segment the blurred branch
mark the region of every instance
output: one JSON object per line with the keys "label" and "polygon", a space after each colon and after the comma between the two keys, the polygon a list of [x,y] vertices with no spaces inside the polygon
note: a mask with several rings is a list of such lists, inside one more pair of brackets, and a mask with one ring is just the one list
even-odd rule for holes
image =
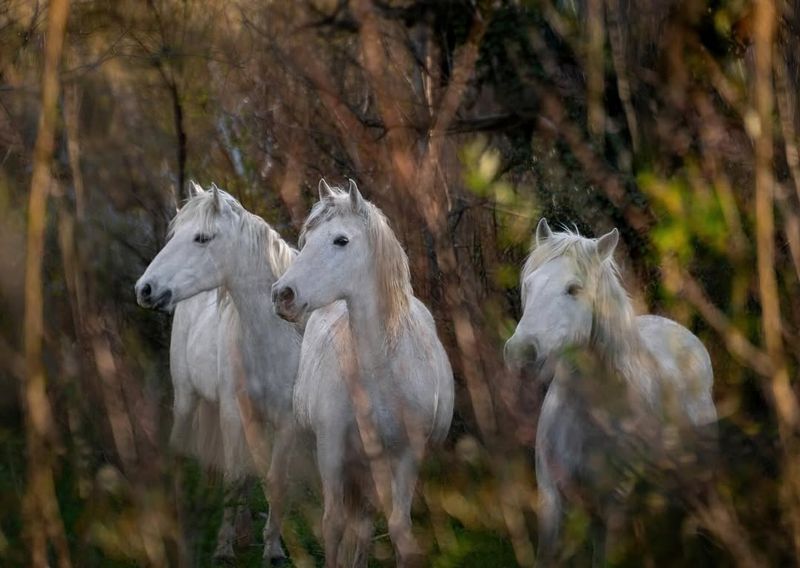
{"label": "blurred branch", "polygon": [[631,98],[631,87],[627,71],[627,58],[625,47],[624,35],[622,29],[619,0],[608,0],[607,8],[608,14],[608,31],[613,63],[617,80],[617,88],[626,119],[632,147],[634,154],[638,153],[639,147],[639,132],[636,114]]}
{"label": "blurred branch", "polygon": [[24,390],[28,452],[28,482],[25,498],[25,517],[32,566],[37,568],[48,566],[48,541],[52,541],[55,547],[60,568],[67,568],[71,565],[69,549],[56,495],[53,469],[54,455],[48,441],[54,435],[52,411],[47,394],[47,383],[43,361],[43,296],[42,263],[44,252],[48,192],[51,182],[50,168],[53,155],[60,85],[58,71],[60,65],[69,9],[69,0],[52,0],[49,4],[42,85],[41,111],[35,148],[29,200],[26,247],[24,338],[25,342],[25,379]]}
{"label": "blurred branch", "polygon": [[743,363],[764,377],[770,377],[774,371],[774,364],[767,354],[750,342],[740,330],[733,326],[727,317],[707,296],[702,287],[693,276],[681,268],[675,259],[667,257],[663,260],[667,286],[688,301],[723,339],[729,351]]}
{"label": "blurred branch", "polygon": [[783,233],[789,246],[789,250],[797,279],[800,283],[800,216],[797,211],[797,206],[788,198],[786,189],[779,185],[777,187],[776,198],[780,206],[780,211],[784,221]]}
{"label": "blurred branch", "polygon": [[[800,203],[800,158],[797,145],[797,135],[795,127],[794,103],[789,84],[787,64],[785,57],[775,57],[774,68],[776,99],[779,113],[779,121],[784,142],[785,157],[797,199],[795,203]],[[778,200],[782,203],[782,210],[786,219],[785,233],[789,244],[796,275],[800,282],[800,224],[796,210],[780,189],[777,193]]]}
{"label": "blurred branch", "polygon": [[[357,169],[362,169],[374,152],[374,141],[355,113],[347,105],[341,97],[330,76],[317,57],[309,51],[307,44],[300,42],[289,54],[276,46],[274,48],[290,66],[296,70],[311,83],[317,92],[321,102],[334,119],[334,124],[339,130],[342,142],[346,145],[348,152],[355,162]],[[260,33],[265,33],[254,26],[250,26]]]}
{"label": "blurred branch", "polygon": [[603,0],[587,0],[585,20],[586,27],[585,64],[587,103],[587,126],[591,137],[597,145],[601,147],[605,132],[604,90],[605,58],[604,48],[605,42],[603,8]]}
{"label": "blurred branch", "polygon": [[[765,1],[758,4],[755,14],[755,52],[756,77],[754,93],[754,103],[759,122],[750,128],[750,134],[754,138],[756,165],[756,183],[755,206],[759,294],[763,315],[762,323],[767,351],[775,366],[772,378],[772,390],[782,427],[787,435],[795,430],[799,414],[796,399],[791,389],[785,361],[781,327],[779,290],[775,273],[774,218],[774,203],[775,183],[772,170],[773,151],[772,126],[773,101],[772,96],[772,55],[775,26],[775,7],[771,1]],[[798,553],[800,556],[800,533],[798,533]]]}
{"label": "blurred branch", "polygon": [[738,520],[735,509],[729,499],[723,499],[716,490],[710,490],[707,504],[695,506],[694,512],[701,524],[724,544],[737,565],[747,568],[755,568],[766,566],[765,559],[752,548],[746,533]]}
{"label": "blurred branch", "polygon": [[[539,127],[549,131],[566,141],[574,155],[583,168],[590,182],[601,188],[613,205],[619,209],[631,227],[641,234],[646,234],[654,222],[652,215],[648,210],[640,208],[632,202],[618,175],[609,168],[585,140],[579,128],[570,121],[561,100],[538,82],[531,81],[531,86],[541,101],[542,110],[539,120]],[[557,63],[553,55],[549,50],[540,34],[535,30],[530,30],[531,44],[545,69],[551,76],[557,76]]]}
{"label": "blurred branch", "polygon": [[[184,111],[181,92],[175,74],[174,68],[167,65],[167,58],[164,54],[169,54],[170,59],[175,59],[174,53],[175,49],[168,35],[167,25],[154,0],[147,0],[147,5],[155,20],[159,33],[160,41],[159,52],[152,54],[153,63],[160,75],[168,91],[172,107],[173,120],[176,138],[177,169],[178,185],[176,195],[176,200],[180,203],[189,198],[188,190],[186,183],[187,139],[184,121]],[[136,40],[144,50],[148,51],[143,42],[136,38]]]}
{"label": "blurred branch", "polygon": [[757,120],[750,124],[748,132],[754,140],[755,152],[755,205],[758,289],[762,312],[762,324],[767,353],[773,364],[773,372],[770,378],[771,395],[778,419],[779,433],[783,443],[784,461],[783,483],[784,487],[783,506],[792,535],[796,558],[800,558],[800,466],[798,462],[798,402],[791,385],[783,346],[780,299],[775,267],[775,241],[774,208],[775,181],[773,175],[773,53],[777,13],[773,0],[761,0],[754,7],[755,64],[754,104]]}

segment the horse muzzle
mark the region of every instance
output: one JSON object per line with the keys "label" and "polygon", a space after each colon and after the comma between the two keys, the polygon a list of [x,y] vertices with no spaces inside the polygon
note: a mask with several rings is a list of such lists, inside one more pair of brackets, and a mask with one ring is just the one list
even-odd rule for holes
{"label": "horse muzzle", "polygon": [[540,349],[538,343],[533,337],[514,335],[504,345],[504,358],[507,370],[519,379],[540,381],[545,379],[549,372],[550,357],[546,357]]}
{"label": "horse muzzle", "polygon": [[535,340],[531,338],[519,338],[514,334],[506,343],[504,347],[504,359],[508,368],[513,371],[518,371],[527,366],[537,363],[538,359],[538,350]]}
{"label": "horse muzzle", "polygon": [[171,311],[173,295],[171,290],[169,289],[159,291],[152,282],[140,282],[135,285],[135,290],[137,301],[141,307],[165,311]]}
{"label": "horse muzzle", "polygon": [[285,320],[293,323],[299,321],[305,310],[306,304],[299,306],[296,300],[297,298],[296,293],[292,287],[288,285],[279,285],[276,283],[272,288],[272,300],[275,313],[280,317]]}

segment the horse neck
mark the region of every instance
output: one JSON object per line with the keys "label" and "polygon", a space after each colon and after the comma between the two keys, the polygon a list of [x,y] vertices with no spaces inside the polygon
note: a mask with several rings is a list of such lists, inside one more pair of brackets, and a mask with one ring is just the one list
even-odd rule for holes
{"label": "horse neck", "polygon": [[248,245],[243,244],[233,263],[233,269],[226,279],[225,286],[238,310],[241,317],[245,318],[250,313],[257,312],[272,311],[270,296],[271,287],[276,279],[264,252],[251,250]]}
{"label": "horse neck", "polygon": [[226,288],[236,309],[237,315],[236,321],[239,329],[239,341],[243,357],[243,365],[250,394],[255,398],[271,401],[267,412],[284,412],[291,406],[291,391],[296,370],[296,340],[293,327],[275,315],[270,297],[271,287],[276,279],[264,252],[255,251],[245,244],[226,283]]}

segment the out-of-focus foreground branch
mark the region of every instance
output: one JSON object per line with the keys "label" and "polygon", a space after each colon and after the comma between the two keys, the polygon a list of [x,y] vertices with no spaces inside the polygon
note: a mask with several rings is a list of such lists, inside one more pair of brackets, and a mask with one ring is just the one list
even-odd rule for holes
{"label": "out-of-focus foreground branch", "polygon": [[789,381],[789,372],[785,356],[782,333],[780,298],[775,266],[775,238],[774,205],[775,181],[773,175],[773,54],[777,13],[775,4],[770,0],[763,0],[755,5],[754,21],[755,31],[755,70],[754,103],[757,119],[749,129],[755,145],[755,191],[756,237],[759,298],[762,310],[762,324],[767,353],[772,361],[774,368],[770,381],[770,389],[778,420],[779,432],[783,443],[784,459],[783,493],[784,509],[791,527],[796,557],[800,557],[800,484],[797,435],[798,403]]}
{"label": "out-of-focus foreground branch", "polygon": [[53,420],[47,393],[47,383],[43,361],[43,296],[42,263],[45,235],[47,198],[51,183],[51,168],[60,89],[59,72],[69,8],[69,0],[52,0],[49,5],[42,85],[41,106],[29,198],[26,251],[24,338],[25,344],[25,371],[24,394],[26,417],[28,461],[27,483],[24,513],[29,540],[31,564],[37,568],[48,565],[48,542],[54,543],[60,568],[71,566],[69,550],[56,496],[54,479]]}

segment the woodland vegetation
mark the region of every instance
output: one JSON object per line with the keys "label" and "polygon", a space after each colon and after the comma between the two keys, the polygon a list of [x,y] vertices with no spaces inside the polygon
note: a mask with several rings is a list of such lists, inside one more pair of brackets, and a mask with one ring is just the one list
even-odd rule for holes
{"label": "woodland vegetation", "polygon": [[[713,359],[721,452],[711,497],[693,500],[690,479],[669,493],[655,479],[641,489],[635,530],[613,561],[617,566],[794,565],[800,562],[800,416],[796,379],[800,355],[800,115],[800,3],[768,0],[235,0],[3,0],[0,4],[0,387],[0,565],[206,565],[221,512],[221,487],[192,461],[170,452],[169,316],[137,307],[132,285],[166,239],[167,227],[191,180],[223,187],[294,243],[322,175],[332,182],[356,179],[363,194],[385,212],[409,255],[415,292],[432,310],[456,376],[456,416],[445,448],[426,463],[414,508],[415,530],[433,566],[530,566],[536,547],[536,486],[531,459],[540,392],[504,372],[503,345],[520,315],[518,275],[539,217],[596,236],[618,226],[624,279],[638,310],[668,315],[701,337]],[[289,556],[298,567],[321,564],[320,502],[313,486],[292,511],[284,535]],[[579,566],[590,562],[586,519],[578,512],[569,517],[566,556]],[[373,551],[375,566],[393,565],[391,545],[380,527]],[[262,496],[254,489],[253,510],[267,511]],[[259,563],[255,545],[243,558]]]}

